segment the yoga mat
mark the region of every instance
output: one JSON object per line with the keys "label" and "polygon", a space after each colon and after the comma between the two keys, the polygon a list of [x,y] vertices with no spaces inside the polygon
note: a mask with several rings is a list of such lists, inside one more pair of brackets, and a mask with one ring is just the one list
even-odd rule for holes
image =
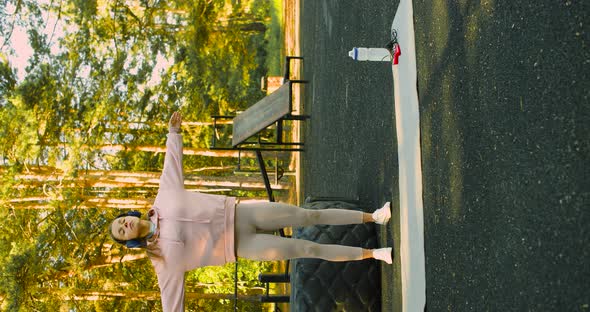
{"label": "yoga mat", "polygon": [[424,240],[421,158],[419,106],[416,81],[417,80],[412,1],[408,0],[401,0],[392,25],[392,29],[396,30],[398,42],[401,52],[398,65],[392,65],[394,88],[394,96],[399,166],[400,218],[400,250],[394,254],[400,258],[401,266],[402,300],[402,311],[424,311],[426,302]]}

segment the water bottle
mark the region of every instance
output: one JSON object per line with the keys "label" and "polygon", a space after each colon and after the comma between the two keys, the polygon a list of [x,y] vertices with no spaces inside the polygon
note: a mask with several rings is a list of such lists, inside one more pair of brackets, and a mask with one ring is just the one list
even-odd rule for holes
{"label": "water bottle", "polygon": [[349,52],[349,56],[354,60],[361,61],[382,61],[391,62],[391,56],[390,51],[384,48],[371,48],[359,47],[355,47]]}

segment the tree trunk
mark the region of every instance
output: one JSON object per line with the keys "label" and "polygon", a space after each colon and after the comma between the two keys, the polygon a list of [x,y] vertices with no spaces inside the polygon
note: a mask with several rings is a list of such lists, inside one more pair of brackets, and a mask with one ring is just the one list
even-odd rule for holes
{"label": "tree trunk", "polygon": [[[61,296],[63,300],[82,300],[87,301],[112,300],[119,298],[123,300],[128,300],[132,301],[139,300],[145,301],[160,300],[160,291],[116,291],[94,290],[75,290]],[[185,292],[185,299],[212,299],[216,300],[227,299],[231,300],[234,299],[234,294],[197,293],[193,292]],[[246,295],[238,294],[238,300],[253,301],[258,301],[258,295]],[[56,291],[52,289],[45,288],[39,290],[43,292],[51,292],[55,293]]]}
{"label": "tree trunk", "polygon": [[[242,151],[240,156],[239,151],[235,150],[214,150],[206,148],[195,148],[183,147],[183,155],[195,155],[213,157],[232,157],[237,158],[238,156],[251,158],[255,158],[255,153],[250,151]],[[97,149],[103,151],[109,151],[113,152],[118,151],[141,151],[159,153],[166,153],[166,146],[138,146],[116,145],[103,145],[101,146],[83,146],[83,148],[90,149]]]}
{"label": "tree trunk", "polygon": [[[147,257],[147,255],[144,250],[130,250],[126,253],[122,255],[120,254],[110,254],[110,244],[105,244],[102,249],[104,253],[97,257],[83,267],[83,270],[86,271],[98,268],[112,265],[116,263],[128,262],[135,261],[143,259]],[[45,281],[57,280],[62,279],[66,277],[75,275],[76,273],[72,270],[71,266],[64,266],[57,271],[53,274],[44,276],[43,279]]]}
{"label": "tree trunk", "polygon": [[135,261],[143,259],[147,257],[147,255],[143,250],[139,253],[133,254],[128,253],[123,255],[109,255],[111,254],[102,255],[94,259],[86,268],[86,270],[91,270],[97,268],[108,266],[118,263]]}
{"label": "tree trunk", "polygon": [[[56,187],[132,187],[155,188],[159,187],[159,180],[161,173],[157,172],[143,172],[90,170],[81,172],[78,177],[74,179],[64,178],[60,170],[42,167],[41,169],[31,169],[29,173],[14,176],[16,179],[29,181],[28,185],[37,183],[42,185],[51,182],[55,182],[60,183]],[[186,175],[184,183],[186,189],[201,187],[238,189],[247,190],[263,190],[265,186],[262,180],[259,176],[251,176],[237,175],[221,177],[214,176],[192,175]],[[282,181],[277,185],[273,185],[273,189],[281,190],[288,189],[288,182]]]}

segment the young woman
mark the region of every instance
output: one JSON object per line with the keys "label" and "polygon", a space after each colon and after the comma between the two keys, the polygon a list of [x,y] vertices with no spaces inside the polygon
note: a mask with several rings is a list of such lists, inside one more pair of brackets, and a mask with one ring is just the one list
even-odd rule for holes
{"label": "young woman", "polygon": [[214,195],[185,191],[183,185],[182,148],[182,137],[180,133],[181,115],[175,111],[170,120],[166,145],[167,149],[158,193],[153,206],[148,213],[148,219],[140,219],[141,213],[133,211],[120,215],[111,223],[109,232],[114,240],[130,248],[145,248],[156,271],[164,311],[183,311],[184,295],[184,273],[201,266],[220,265],[236,261],[236,256],[254,260],[281,260],[297,258],[319,258],[331,261],[351,261],[373,258],[392,264],[391,247],[372,250],[348,246],[319,244],[314,242],[259,233],[259,231],[270,231],[291,226],[297,227],[318,224],[338,225],[371,222],[386,224],[391,215],[389,203],[372,213],[341,209],[310,210],[282,203],[241,203],[236,205],[235,198],[221,195]]}

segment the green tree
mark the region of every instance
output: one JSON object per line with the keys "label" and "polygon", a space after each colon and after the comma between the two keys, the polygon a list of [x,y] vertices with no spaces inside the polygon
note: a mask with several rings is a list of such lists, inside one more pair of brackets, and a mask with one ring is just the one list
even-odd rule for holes
{"label": "green tree", "polygon": [[[105,231],[109,221],[122,209],[133,207],[146,211],[155,192],[162,163],[167,118],[172,110],[181,109],[186,120],[199,123],[185,126],[187,187],[210,188],[235,196],[261,197],[264,192],[258,176],[235,176],[236,154],[212,154],[207,150],[210,134],[209,115],[241,110],[263,96],[256,83],[265,71],[260,60],[267,19],[263,10],[251,10],[253,1],[242,1],[233,5],[227,1],[88,1],[72,0],[41,2],[0,0],[0,24],[0,171],[2,175],[0,194],[0,294],[2,309],[15,311],[72,309],[83,310],[160,310],[157,300],[106,300],[108,292],[146,293],[158,291],[157,280],[146,255],[113,245]],[[233,294],[233,264],[224,267],[200,269],[187,275],[188,292],[211,298],[189,300],[186,305],[198,308],[225,309],[232,301],[213,294]],[[33,52],[23,80],[19,80],[7,57],[14,53],[10,39],[16,27],[24,27]],[[262,290],[256,281],[256,273],[270,270],[271,263],[243,262],[240,271],[239,291],[242,296],[256,295]],[[103,292],[99,300],[69,300],[77,294],[88,294],[92,291]],[[255,167],[255,160],[243,153],[242,166]],[[122,174],[137,179],[126,184],[119,181]],[[250,309],[259,310],[254,303]]]}

